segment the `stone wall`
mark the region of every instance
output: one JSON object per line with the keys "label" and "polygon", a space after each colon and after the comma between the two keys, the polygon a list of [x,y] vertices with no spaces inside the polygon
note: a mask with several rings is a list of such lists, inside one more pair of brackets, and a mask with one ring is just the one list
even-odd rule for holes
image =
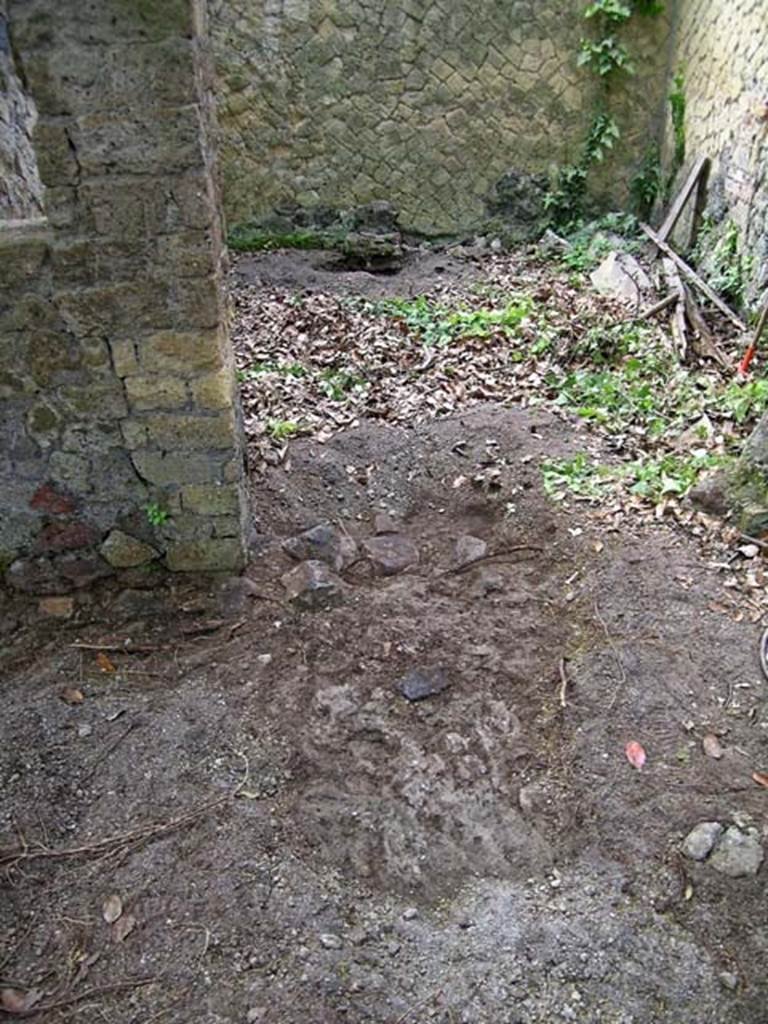
{"label": "stone wall", "polygon": [[6,578],[15,586],[52,592],[88,582],[117,568],[131,568],[163,559],[171,570],[232,569],[243,564],[245,511],[242,454],[222,280],[222,239],[211,154],[210,76],[204,46],[204,9],[193,0],[56,0],[9,0],[10,31],[20,71],[39,112],[34,139],[45,196],[46,224],[0,229],[0,491],[0,559],[11,564]]}
{"label": "stone wall", "polygon": [[[352,0],[209,0],[219,91],[220,148],[226,209],[230,223],[261,217],[286,204],[346,208],[385,199],[399,208],[403,227],[427,234],[452,233],[478,227],[488,215],[487,200],[508,172],[542,175],[554,164],[577,160],[598,101],[594,76],[576,66],[580,39],[590,31],[583,17],[583,0]],[[625,198],[627,176],[641,157],[661,115],[670,30],[668,19],[634,18],[627,39],[639,73],[619,86],[611,104],[624,131],[620,149],[602,177],[605,198]]]}
{"label": "stone wall", "polygon": [[41,216],[43,207],[42,188],[31,138],[36,118],[34,105],[24,91],[12,58],[5,0],[0,0],[0,220],[27,219]]}
{"label": "stone wall", "polygon": [[[724,228],[731,221],[739,228],[742,252],[751,262],[750,285],[747,298],[755,301],[768,282],[768,6],[765,0],[680,0],[671,71],[682,71],[686,103],[685,134],[687,161],[677,181],[699,155],[712,158],[706,214]],[[666,162],[669,167],[673,145],[671,123],[667,123]]]}

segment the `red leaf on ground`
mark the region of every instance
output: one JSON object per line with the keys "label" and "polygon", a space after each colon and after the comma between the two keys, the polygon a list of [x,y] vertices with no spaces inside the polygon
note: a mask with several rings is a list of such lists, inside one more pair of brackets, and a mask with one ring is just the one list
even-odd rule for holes
{"label": "red leaf on ground", "polygon": [[627,743],[625,750],[626,757],[632,766],[639,770],[642,768],[646,761],[646,753],[643,747],[638,742],[633,740]]}
{"label": "red leaf on ground", "polygon": [[752,775],[752,779],[759,785],[765,788],[768,788],[768,773],[756,771]]}

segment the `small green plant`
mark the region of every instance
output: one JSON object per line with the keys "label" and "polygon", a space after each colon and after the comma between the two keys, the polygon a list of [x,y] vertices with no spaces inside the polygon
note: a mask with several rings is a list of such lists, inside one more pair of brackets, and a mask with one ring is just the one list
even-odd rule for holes
{"label": "small green plant", "polygon": [[165,524],[170,519],[170,513],[158,503],[152,502],[145,506],[145,512],[148,522],[154,527],[159,527]]}
{"label": "small green plant", "polygon": [[588,168],[580,164],[563,166],[557,170],[553,183],[543,199],[543,205],[548,214],[552,224],[560,228],[570,228],[582,218]]}
{"label": "small green plant", "polygon": [[457,339],[471,337],[487,338],[500,334],[512,336],[533,311],[533,303],[528,296],[523,295],[510,300],[505,306],[487,309],[470,309],[463,307],[452,310],[434,303],[423,295],[413,299],[397,299],[385,300],[369,307],[373,311],[390,316],[400,321],[427,346],[444,346]]}
{"label": "small green plant", "polygon": [[721,459],[708,453],[697,455],[683,456],[668,454],[658,458],[650,458],[629,464],[627,468],[630,493],[643,497],[656,504],[669,495],[682,497],[694,486],[703,470],[712,468],[720,463]]}
{"label": "small green plant", "polygon": [[622,71],[629,73],[634,73],[634,68],[627,48],[613,35],[608,35],[598,40],[581,39],[579,55],[577,61],[578,65],[588,67],[602,78],[613,76]]}
{"label": "small green plant", "polygon": [[744,306],[745,293],[754,268],[754,259],[751,253],[742,250],[738,226],[730,220],[723,225],[716,225],[711,220],[705,219],[700,230],[696,246],[691,257],[714,290],[738,306]]}
{"label": "small green plant", "polygon": [[744,381],[734,381],[730,383],[720,398],[719,403],[720,408],[740,425],[757,420],[768,408],[768,379],[760,378]]}
{"label": "small green plant", "polygon": [[282,248],[308,250],[333,247],[337,240],[319,232],[303,232],[299,231],[282,233],[269,232],[261,228],[245,224],[234,227],[228,235],[227,242],[230,249],[241,252],[249,252],[268,251]]}
{"label": "small green plant", "polygon": [[619,24],[629,19],[632,15],[632,8],[619,0],[594,0],[594,2],[589,4],[584,12],[584,18],[589,19],[601,15],[609,21],[615,23]]}
{"label": "small green plant", "polygon": [[663,185],[660,153],[658,144],[654,143],[647,150],[640,166],[630,182],[630,191],[636,211],[642,219],[648,219],[658,196],[663,192]]}
{"label": "small green plant", "polygon": [[588,173],[591,167],[602,161],[620,137],[620,131],[614,119],[609,114],[599,113],[593,119],[579,163],[560,168],[549,191],[544,197],[543,204],[549,214],[551,222],[562,229],[572,228],[582,219]]}
{"label": "small green plant", "polygon": [[542,481],[545,492],[553,501],[563,501],[569,492],[582,497],[598,499],[616,479],[616,472],[608,467],[593,463],[585,453],[580,453],[569,459],[547,459],[541,463]]}
{"label": "small green plant", "polygon": [[627,252],[638,247],[639,239],[637,221],[632,214],[609,214],[577,228],[567,235],[570,245],[559,258],[563,265],[574,271],[586,272],[597,266],[617,245],[611,235],[620,235],[626,239],[624,247]]}
{"label": "small green plant", "polygon": [[343,401],[349,396],[350,392],[362,390],[365,386],[365,380],[359,376],[348,372],[329,369],[322,372],[319,379],[320,386],[328,397],[335,401]]}
{"label": "small green plant", "polygon": [[273,440],[280,441],[287,440],[297,435],[301,429],[300,424],[295,421],[290,420],[269,419],[266,426],[268,434]]}
{"label": "small green plant", "polygon": [[267,361],[263,361],[252,364],[248,367],[237,371],[237,378],[241,383],[267,374],[275,374],[296,378],[305,377],[308,371],[305,366],[298,362],[282,363],[274,363]]}
{"label": "small green plant", "polygon": [[686,151],[686,129],[685,125],[686,111],[685,77],[684,69],[679,69],[673,78],[672,90],[668,96],[671,113],[674,143],[673,168],[671,174],[672,179],[685,161]]}
{"label": "small green plant", "polygon": [[631,0],[633,12],[646,17],[656,17],[660,15],[665,11],[665,5],[657,0]]}

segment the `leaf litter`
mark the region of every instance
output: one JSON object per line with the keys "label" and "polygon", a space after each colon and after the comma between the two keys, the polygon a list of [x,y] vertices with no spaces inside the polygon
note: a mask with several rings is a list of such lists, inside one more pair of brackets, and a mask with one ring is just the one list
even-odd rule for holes
{"label": "leaf litter", "polygon": [[[561,262],[523,251],[483,256],[475,282],[447,278],[414,298],[399,298],[394,277],[391,298],[373,300],[334,291],[298,291],[261,284],[235,287],[233,336],[251,468],[257,479],[271,465],[290,465],[290,440],[301,435],[322,443],[367,418],[408,427],[489,402],[524,408],[542,407],[571,422],[575,417],[585,425],[583,450],[570,460],[543,460],[542,482],[551,499],[568,509],[575,502],[605,531],[623,531],[628,523],[672,522],[698,539],[709,568],[720,572],[725,588],[739,592],[740,601],[723,601],[722,614],[756,623],[768,612],[762,538],[744,538],[733,524],[693,508],[685,498],[694,483],[735,456],[768,402],[768,379],[735,377],[743,338],[711,310],[707,314],[719,346],[734,367],[732,375],[710,360],[679,363],[664,316],[645,322],[619,302],[593,292],[586,276]],[[493,464],[472,479],[493,488]]]}

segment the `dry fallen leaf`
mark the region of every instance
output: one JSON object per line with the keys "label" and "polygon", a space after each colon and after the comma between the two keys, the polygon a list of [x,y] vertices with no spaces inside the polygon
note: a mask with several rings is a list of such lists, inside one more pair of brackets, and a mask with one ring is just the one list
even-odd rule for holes
{"label": "dry fallen leaf", "polygon": [[722,758],[724,751],[717,737],[713,734],[706,734],[702,741],[702,747],[705,754],[709,757],[718,760]]}
{"label": "dry fallen leaf", "polygon": [[117,894],[112,894],[104,901],[103,908],[103,918],[108,924],[112,924],[120,918],[123,912],[123,907],[121,897]]}
{"label": "dry fallen leaf", "polygon": [[64,702],[70,705],[74,705],[82,703],[85,699],[83,693],[78,688],[66,687],[59,695]]}
{"label": "dry fallen leaf", "polygon": [[26,1015],[42,997],[42,992],[38,990],[34,989],[25,992],[11,988],[5,988],[0,991],[0,1006],[6,1013],[14,1015]]}
{"label": "dry fallen leaf", "polygon": [[646,761],[646,753],[643,747],[636,741],[629,741],[625,748],[625,753],[628,760],[632,766],[639,770],[642,768]]}
{"label": "dry fallen leaf", "polygon": [[126,914],[113,924],[112,929],[112,940],[117,943],[123,942],[126,937],[133,931],[137,923],[135,916],[131,914]]}
{"label": "dry fallen leaf", "polygon": [[96,661],[98,665],[103,672],[112,673],[116,671],[116,667],[107,656],[104,652],[99,652],[96,657]]}
{"label": "dry fallen leaf", "polygon": [[759,785],[765,788],[768,788],[768,773],[756,771],[752,775],[752,779]]}

